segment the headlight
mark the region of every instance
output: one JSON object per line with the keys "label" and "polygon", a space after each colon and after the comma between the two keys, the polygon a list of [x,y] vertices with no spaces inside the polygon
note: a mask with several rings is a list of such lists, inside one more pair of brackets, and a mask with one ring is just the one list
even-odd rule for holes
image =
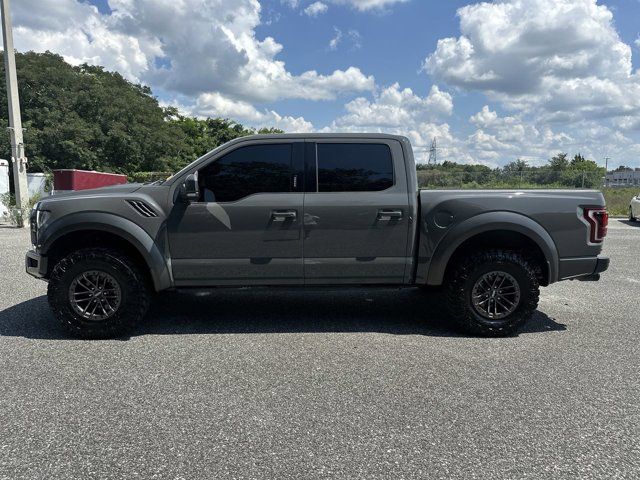
{"label": "headlight", "polygon": [[41,204],[42,203],[38,202],[31,211],[29,219],[30,224],[31,242],[33,245],[37,247],[38,243],[39,230],[47,221],[50,215],[50,212],[46,210],[40,210]]}
{"label": "headlight", "polygon": [[36,213],[36,224],[38,231],[45,224],[48,219],[50,215],[50,212],[45,210],[37,210]]}

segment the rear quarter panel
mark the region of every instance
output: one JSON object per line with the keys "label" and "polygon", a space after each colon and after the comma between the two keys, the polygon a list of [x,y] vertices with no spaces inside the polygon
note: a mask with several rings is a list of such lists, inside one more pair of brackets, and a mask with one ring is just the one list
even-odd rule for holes
{"label": "rear quarter panel", "polygon": [[[494,212],[505,212],[511,214],[502,216],[506,221],[496,222],[495,229],[511,229],[524,233],[529,230],[536,230],[538,242],[550,263],[569,258],[594,257],[600,253],[602,246],[591,246],[587,244],[587,227],[579,218],[577,212],[579,206],[601,206],[605,204],[601,192],[589,190],[421,190],[418,248],[418,267],[416,273],[416,282],[422,283],[433,277],[428,270],[436,263],[440,263],[449,245],[461,243],[475,234],[471,224],[477,231],[478,217],[484,215],[488,223],[482,227],[489,231],[495,227],[490,223],[499,215],[485,215]],[[548,248],[540,245],[546,237]],[[549,266],[557,273],[558,264]],[[552,283],[557,278],[551,278]]]}

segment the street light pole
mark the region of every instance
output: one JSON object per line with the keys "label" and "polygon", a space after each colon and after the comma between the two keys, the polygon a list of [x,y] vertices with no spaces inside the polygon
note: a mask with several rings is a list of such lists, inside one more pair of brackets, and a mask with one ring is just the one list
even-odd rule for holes
{"label": "street light pole", "polygon": [[29,213],[25,211],[28,203],[28,189],[26,169],[27,161],[24,152],[24,147],[17,79],[9,0],[0,0],[0,6],[2,22],[4,53],[4,65],[6,77],[9,119],[9,130],[11,143],[12,159],[11,157],[14,182],[16,205],[20,212],[18,216],[19,227],[24,226],[24,217]]}
{"label": "street light pole", "polygon": [[605,170],[604,185],[605,187],[609,186],[608,183],[608,163],[610,159],[609,155],[604,157],[605,165]]}

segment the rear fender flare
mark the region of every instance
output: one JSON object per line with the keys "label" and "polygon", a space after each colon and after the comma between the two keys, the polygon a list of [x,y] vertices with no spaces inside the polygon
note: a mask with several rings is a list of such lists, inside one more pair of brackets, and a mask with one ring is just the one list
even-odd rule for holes
{"label": "rear fender flare", "polygon": [[427,285],[441,285],[449,262],[456,251],[464,242],[479,234],[492,231],[510,231],[522,234],[534,241],[541,250],[548,264],[548,276],[547,280],[549,284],[557,281],[558,275],[559,256],[554,241],[547,231],[538,223],[532,219],[523,215],[512,212],[488,212],[467,219],[451,228],[438,244],[428,265]]}

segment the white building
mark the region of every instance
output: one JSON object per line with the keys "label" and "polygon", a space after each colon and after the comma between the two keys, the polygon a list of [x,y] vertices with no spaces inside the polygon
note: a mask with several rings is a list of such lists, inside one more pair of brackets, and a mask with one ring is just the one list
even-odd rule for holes
{"label": "white building", "polygon": [[[34,198],[36,195],[41,198],[50,194],[49,192],[45,191],[46,185],[46,175],[43,173],[27,173],[28,193],[30,198]],[[8,194],[10,190],[9,167],[9,162],[4,159],[0,159],[0,195]],[[7,208],[1,200],[0,203],[0,219],[9,213]]]}
{"label": "white building", "polygon": [[[9,184],[9,170],[8,161],[0,158],[0,195],[3,195],[9,192],[10,185]],[[8,211],[4,203],[0,201],[0,218],[6,215]]]}
{"label": "white building", "polygon": [[605,187],[640,187],[640,168],[636,168],[635,170],[619,171],[611,172],[606,174],[605,181]]}

